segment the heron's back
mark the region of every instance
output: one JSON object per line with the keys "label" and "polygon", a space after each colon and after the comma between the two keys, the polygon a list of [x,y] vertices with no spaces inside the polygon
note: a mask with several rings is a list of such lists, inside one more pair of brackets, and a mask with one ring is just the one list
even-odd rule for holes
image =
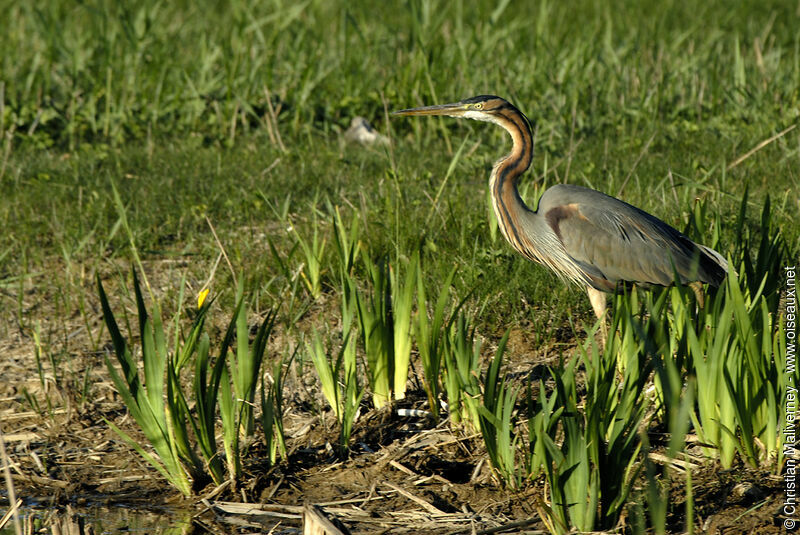
{"label": "heron's back", "polygon": [[679,277],[681,283],[697,281],[717,286],[724,280],[728,267],[724,258],[714,250],[694,242],[673,227],[653,216],[623,201],[594,190],[574,185],[556,185],[547,190],[541,198],[538,209],[532,216],[544,220],[563,246],[565,251],[586,276],[588,284],[600,290],[611,291],[620,283],[635,283],[641,285],[671,285]]}

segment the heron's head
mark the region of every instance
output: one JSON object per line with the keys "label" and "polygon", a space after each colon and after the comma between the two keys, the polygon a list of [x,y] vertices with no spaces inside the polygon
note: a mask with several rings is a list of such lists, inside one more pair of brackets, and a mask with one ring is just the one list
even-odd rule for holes
{"label": "heron's head", "polygon": [[519,112],[516,108],[504,99],[493,95],[479,95],[454,103],[422,107],[395,111],[392,115],[411,116],[426,115],[430,116],[437,115],[466,118],[497,123],[500,115],[511,110]]}

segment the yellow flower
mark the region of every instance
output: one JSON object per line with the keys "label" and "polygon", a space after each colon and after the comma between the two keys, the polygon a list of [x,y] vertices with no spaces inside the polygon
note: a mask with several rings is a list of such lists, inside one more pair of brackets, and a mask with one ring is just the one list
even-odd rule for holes
{"label": "yellow flower", "polygon": [[203,289],[198,295],[198,309],[202,307],[209,293],[209,289]]}

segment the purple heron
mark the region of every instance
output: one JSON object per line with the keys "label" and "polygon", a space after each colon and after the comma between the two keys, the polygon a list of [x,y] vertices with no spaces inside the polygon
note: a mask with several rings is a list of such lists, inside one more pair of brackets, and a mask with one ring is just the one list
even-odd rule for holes
{"label": "purple heron", "polygon": [[502,98],[490,95],[481,95],[455,103],[395,111],[394,115],[410,116],[423,115],[441,115],[491,122],[505,129],[512,138],[512,151],[496,162],[490,175],[490,185],[493,208],[502,234],[515,250],[528,259],[548,267],[563,280],[585,286],[595,314],[601,319],[606,307],[606,293],[614,292],[622,285],[637,285],[643,287],[671,285],[678,277],[680,284],[690,284],[702,306],[701,283],[720,286],[728,270],[727,261],[716,251],[696,243],[663,221],[623,201],[594,190],[574,185],[562,184],[552,186],[542,194],[536,210],[532,210],[522,201],[517,188],[517,180],[530,166],[533,154],[533,142],[529,121],[521,111]]}

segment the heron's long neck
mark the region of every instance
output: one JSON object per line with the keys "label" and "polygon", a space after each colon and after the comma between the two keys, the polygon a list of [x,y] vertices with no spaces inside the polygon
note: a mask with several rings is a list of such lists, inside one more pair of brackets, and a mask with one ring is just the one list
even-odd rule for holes
{"label": "heron's long neck", "polygon": [[511,152],[496,163],[491,175],[490,184],[494,210],[498,221],[498,225],[507,241],[522,255],[551,269],[564,280],[582,284],[587,284],[586,276],[578,269],[555,233],[548,229],[545,219],[529,209],[522,200],[517,189],[517,179],[530,167],[533,151],[533,141],[527,121],[521,113],[513,108],[497,116],[495,122],[508,131],[512,138],[513,144]]}
{"label": "heron's long neck", "polygon": [[515,249],[529,257],[530,246],[520,230],[523,226],[522,219],[530,210],[521,199],[517,189],[517,180],[529,167],[532,159],[533,151],[533,142],[530,129],[527,121],[522,114],[515,109],[504,111],[495,122],[509,132],[512,138],[513,145],[510,153],[495,163],[490,179],[490,186],[494,209],[498,222],[499,227],[504,236]]}

